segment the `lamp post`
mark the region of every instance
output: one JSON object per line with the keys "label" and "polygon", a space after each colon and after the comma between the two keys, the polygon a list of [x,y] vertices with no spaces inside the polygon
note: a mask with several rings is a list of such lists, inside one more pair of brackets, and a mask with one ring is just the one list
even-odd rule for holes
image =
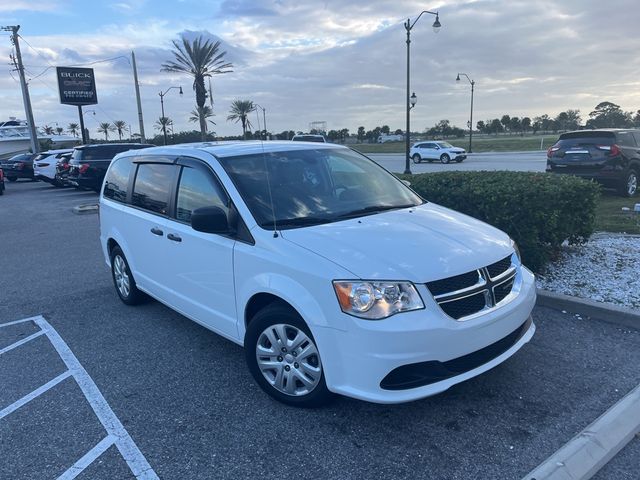
{"label": "lamp post", "polygon": [[263,114],[263,125],[265,133],[265,140],[267,140],[267,136],[266,117],[266,109],[256,103],[254,103],[254,106],[261,109]]}
{"label": "lamp post", "polygon": [[[86,113],[92,113],[95,117],[96,113],[95,110],[87,110],[83,112],[81,116],[80,114],[80,124],[81,132],[82,144],[85,144],[90,143],[90,138],[88,133],[88,129],[85,133],[84,119],[84,115],[88,114]],[[79,107],[79,111],[82,111],[82,109],[80,105]]]}
{"label": "lamp post", "polygon": [[164,97],[170,90],[175,89],[179,89],[179,93],[182,97],[183,91],[181,86],[177,87],[178,86],[172,86],[167,89],[167,90],[163,92],[159,92],[159,94],[161,102],[161,108],[163,123],[162,128],[163,126],[163,137],[164,145],[168,144],[167,143],[167,140],[166,123],[164,120],[165,116],[164,109],[164,105],[163,101]]}
{"label": "lamp post", "polygon": [[405,147],[406,151],[405,166],[404,174],[411,174],[410,165],[410,158],[409,154],[410,148],[410,111],[418,100],[414,93],[410,98],[410,34],[412,29],[423,14],[425,13],[437,16],[432,26],[436,34],[441,26],[438,12],[422,11],[418,17],[412,23],[409,18],[404,24],[407,36],[406,42],[407,46],[407,58],[406,81],[406,133],[405,137],[406,143]]}
{"label": "lamp post", "polygon": [[458,73],[456,79],[458,83],[460,80],[460,74],[467,78],[471,86],[471,107],[470,111],[469,132],[469,144],[468,153],[472,153],[472,143],[473,121],[473,105],[474,91],[475,81],[469,78],[469,76],[465,73]]}

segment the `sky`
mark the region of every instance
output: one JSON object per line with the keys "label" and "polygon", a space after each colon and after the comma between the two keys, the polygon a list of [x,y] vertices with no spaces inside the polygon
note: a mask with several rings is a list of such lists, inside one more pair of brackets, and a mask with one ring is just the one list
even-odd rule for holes
{"label": "sky", "polygon": [[[99,122],[123,120],[139,133],[130,53],[136,51],[146,135],[155,134],[153,125],[160,115],[160,92],[172,86],[183,86],[182,98],[173,89],[165,96],[165,112],[174,122],[176,131],[199,128],[188,120],[196,102],[191,77],[161,71],[161,63],[171,59],[171,42],[183,36],[220,40],[234,72],[212,78],[215,130],[218,135],[239,135],[242,126],[226,120],[233,99],[249,99],[265,108],[268,131],[308,131],[311,122],[325,121],[329,130],[347,128],[354,134],[360,125],[368,130],[381,125],[404,129],[406,82],[406,18],[415,19],[423,9],[438,11],[442,26],[438,34],[432,30],[433,16],[424,14],[411,31],[411,89],[419,99],[411,114],[413,131],[422,131],[443,119],[464,128],[470,116],[470,83],[454,81],[458,72],[466,73],[475,81],[474,122],[506,115],[516,116],[554,115],[566,109],[580,109],[584,121],[600,101],[611,101],[630,111],[640,110],[640,31],[637,27],[640,16],[637,0],[526,0],[445,0],[431,3],[422,1],[276,0],[0,0],[0,26],[20,25],[21,46],[37,126],[64,126],[79,120],[76,107],[59,104],[54,66],[91,66],[95,71],[99,105],[85,107],[85,122],[95,139]],[[0,120],[25,116],[17,73],[12,71],[9,57],[13,49],[7,32],[0,32]],[[262,111],[249,118],[255,129],[262,128]]]}

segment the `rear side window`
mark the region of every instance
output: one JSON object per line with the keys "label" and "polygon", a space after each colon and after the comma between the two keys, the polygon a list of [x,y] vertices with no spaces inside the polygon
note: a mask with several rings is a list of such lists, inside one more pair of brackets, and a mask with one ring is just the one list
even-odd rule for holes
{"label": "rear side window", "polygon": [[132,196],[132,205],[166,216],[169,203],[171,189],[176,167],[172,164],[139,164],[135,180]]}
{"label": "rear side window", "polygon": [[618,132],[617,137],[618,135],[618,137],[617,141],[619,145],[635,147],[636,143],[634,138],[632,134],[632,132]]}
{"label": "rear side window", "polygon": [[104,197],[120,202],[126,202],[127,190],[129,184],[129,180],[133,165],[131,158],[121,158],[111,165],[106,177],[103,194]]}
{"label": "rear side window", "polygon": [[176,213],[177,220],[190,223],[193,210],[203,207],[210,206],[216,206],[222,208],[228,215],[228,208],[229,200],[224,190],[217,180],[209,173],[199,169],[185,166],[182,170],[177,196]]}

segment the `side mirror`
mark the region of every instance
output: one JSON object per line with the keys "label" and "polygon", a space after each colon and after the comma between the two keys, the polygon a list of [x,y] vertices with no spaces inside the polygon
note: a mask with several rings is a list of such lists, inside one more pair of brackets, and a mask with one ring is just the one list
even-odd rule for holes
{"label": "side mirror", "polygon": [[220,208],[216,206],[209,206],[207,207],[203,207],[193,210],[191,217],[191,225],[194,230],[206,233],[224,234],[230,231],[227,217],[224,211]]}

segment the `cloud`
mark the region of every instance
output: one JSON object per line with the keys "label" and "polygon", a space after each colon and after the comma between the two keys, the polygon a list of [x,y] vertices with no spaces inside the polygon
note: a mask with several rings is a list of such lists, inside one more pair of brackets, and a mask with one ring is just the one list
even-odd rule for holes
{"label": "cloud", "polygon": [[[181,98],[172,91],[165,99],[165,110],[179,129],[194,128],[187,120],[195,104],[191,78],[159,71],[162,63],[171,58],[171,40],[202,35],[213,41],[221,40],[228,59],[234,63],[234,73],[217,76],[212,81],[219,134],[237,134],[239,126],[225,121],[230,102],[237,98],[252,99],[266,108],[270,130],[306,130],[310,121],[327,120],[329,129],[388,126],[403,129],[406,81],[406,32],[401,22],[420,13],[424,4],[411,0],[358,2],[285,0],[251,3],[246,1],[198,2],[197,13],[186,14],[193,3],[186,0],[171,18],[157,18],[149,11],[143,19],[129,16],[108,19],[98,30],[78,34],[64,24],[58,33],[27,38],[42,55],[23,47],[26,64],[42,67],[28,70],[37,75],[49,63],[76,64],[117,57],[113,61],[93,65],[99,87],[96,122],[121,118],[136,125],[135,101],[129,56],[132,49],[136,50],[147,130],[160,115],[158,91],[181,84],[186,94]],[[619,42],[623,31],[626,45],[633,45],[640,40],[631,12],[636,8],[634,0],[620,0],[615,9],[596,0],[578,0],[527,2],[503,0],[441,1],[439,7],[442,29],[436,36],[431,29],[431,18],[423,16],[411,33],[411,90],[418,95],[418,104],[412,111],[412,124],[419,131],[445,117],[461,127],[468,120],[470,89],[467,82],[455,82],[456,72],[466,72],[475,82],[474,122],[507,114],[522,117],[556,113],[569,108],[581,109],[584,117],[599,101],[610,100],[629,110],[638,110],[637,77],[640,60]],[[47,72],[30,83],[38,124],[75,121],[74,108],[58,105],[54,72]],[[0,76],[0,100],[7,115],[23,116],[18,85],[8,74]],[[7,58],[11,45],[0,43],[0,57]],[[602,17],[614,27],[602,30]],[[0,72],[8,72],[9,66],[0,66]],[[121,1],[132,6],[132,0]]]}

